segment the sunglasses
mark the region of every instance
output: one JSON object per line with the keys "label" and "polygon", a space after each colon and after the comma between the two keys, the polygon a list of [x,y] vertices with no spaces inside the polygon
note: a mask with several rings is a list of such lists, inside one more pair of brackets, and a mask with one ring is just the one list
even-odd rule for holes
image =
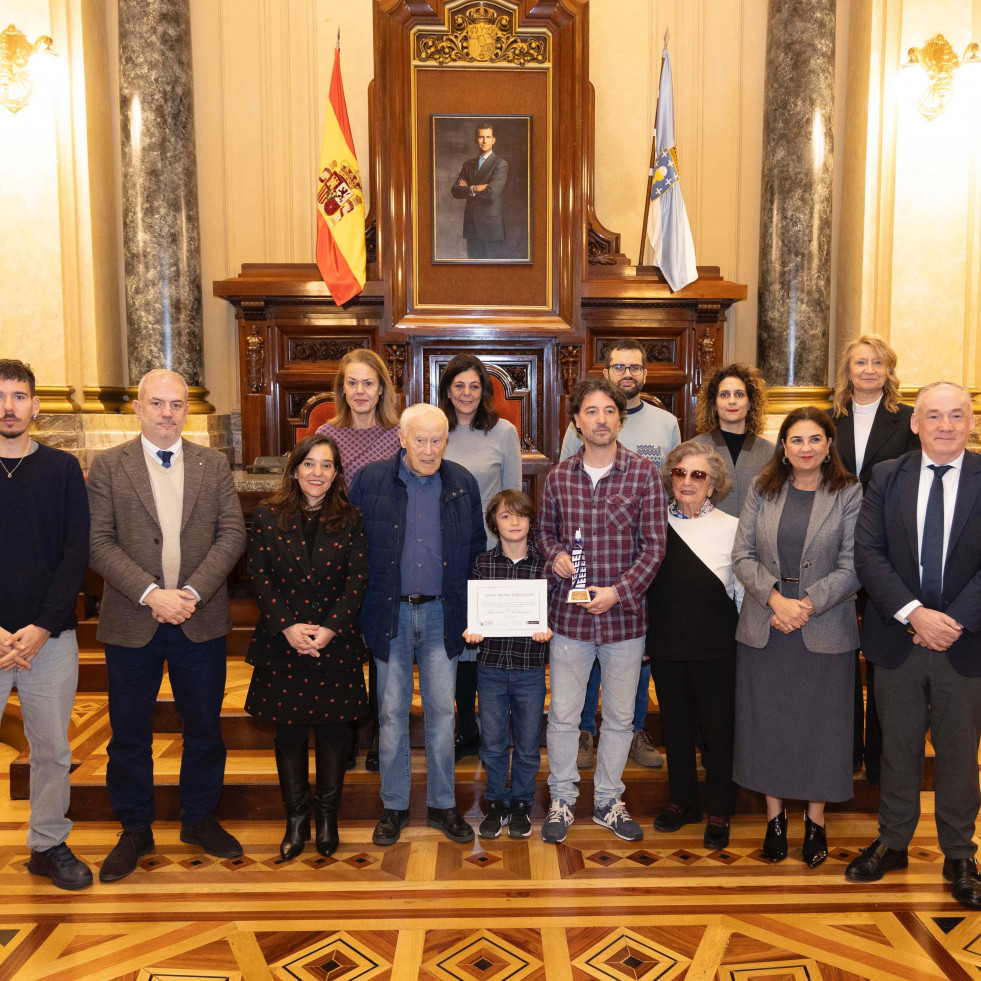
{"label": "sunglasses", "polygon": [[672,476],[682,480],[689,476],[693,481],[698,482],[706,480],[709,476],[707,472],[700,470],[695,470],[689,471],[681,467],[676,467],[671,470]]}

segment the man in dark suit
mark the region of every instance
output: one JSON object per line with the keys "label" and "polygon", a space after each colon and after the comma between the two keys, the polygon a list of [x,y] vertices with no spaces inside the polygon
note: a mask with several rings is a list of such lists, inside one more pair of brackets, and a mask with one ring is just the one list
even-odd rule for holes
{"label": "man in dark suit", "polygon": [[508,175],[508,162],[493,152],[495,141],[492,124],[484,121],[475,128],[475,141],[480,155],[465,162],[451,191],[453,197],[466,200],[463,231],[469,259],[505,259],[505,232],[502,214],[502,196]]}
{"label": "man in dark suit", "polygon": [[213,817],[223,786],[225,750],[219,721],[226,676],[226,635],[232,627],[225,580],[246,546],[244,521],[228,462],[222,453],[181,439],[188,412],[187,387],[181,375],[163,369],[149,372],[142,378],[134,407],[143,435],[96,456],[88,477],[91,514],[90,565],[106,580],[97,636],[105,644],[111,737],[108,747],[107,787],[112,805],[124,831],[101,867],[100,880],[117,881],[133,872],[141,856],[153,850],[154,801],[151,717],[166,660],[175,703],[182,719],[183,749],[180,778],[181,841],[201,845],[208,854],[224,857],[241,856],[241,846]]}
{"label": "man in dark suit", "polygon": [[875,692],[883,733],[882,774],[878,837],[846,870],[848,880],[874,882],[889,871],[908,867],[907,848],[918,823],[925,734],[929,727],[935,752],[936,787],[935,810],[939,844],[944,854],[943,877],[951,883],[952,897],[967,908],[981,909],[981,878],[977,869],[973,837],[981,799],[978,775],[978,750],[981,737],[981,457],[964,451],[973,425],[970,394],[959,385],[941,382],[926,386],[918,393],[911,424],[923,449],[875,466],[856,528],[855,569],[871,600],[865,607],[863,639],[864,656],[875,665]]}

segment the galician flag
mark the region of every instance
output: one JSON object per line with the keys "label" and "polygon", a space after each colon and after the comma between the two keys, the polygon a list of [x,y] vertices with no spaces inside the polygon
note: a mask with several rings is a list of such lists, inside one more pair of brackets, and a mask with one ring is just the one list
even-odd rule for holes
{"label": "galician flag", "polygon": [[322,276],[336,304],[344,304],[363,290],[366,277],[365,218],[362,184],[345,101],[341,76],[339,38],[338,34],[323,137],[317,193],[317,232],[316,261]]}
{"label": "galician flag", "polygon": [[697,279],[696,260],[692,236],[682,194],[674,133],[673,88],[671,67],[666,38],[658,94],[655,137],[655,161],[651,176],[651,198],[648,216],[647,235],[652,250],[653,262],[659,269],[673,291],[677,291]]}

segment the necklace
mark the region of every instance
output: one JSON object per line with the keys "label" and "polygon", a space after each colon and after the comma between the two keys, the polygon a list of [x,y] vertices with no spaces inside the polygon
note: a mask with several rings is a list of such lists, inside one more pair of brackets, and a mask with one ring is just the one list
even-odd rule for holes
{"label": "necklace", "polygon": [[13,475],[26,458],[26,456],[19,458],[17,463],[12,470],[8,470],[5,463],[3,461],[0,457],[0,465],[6,473],[8,479],[12,478]]}

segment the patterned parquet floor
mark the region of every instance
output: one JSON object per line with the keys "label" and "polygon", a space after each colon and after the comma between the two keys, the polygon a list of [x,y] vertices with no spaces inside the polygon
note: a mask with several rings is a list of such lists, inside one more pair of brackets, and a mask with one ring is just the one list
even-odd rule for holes
{"label": "patterned parquet floor", "polygon": [[[876,832],[871,815],[830,815],[832,855],[819,870],[807,870],[799,860],[799,836],[788,860],[774,868],[759,859],[762,818],[751,814],[736,819],[730,849],[711,853],[702,848],[700,827],[665,836],[649,829],[644,843],[626,844],[588,822],[585,807],[564,846],[547,846],[537,837],[456,846],[423,825],[419,814],[397,845],[383,850],[370,844],[370,822],[342,822],[342,848],[326,861],[311,849],[285,866],[278,858],[279,822],[228,823],[244,844],[245,856],[233,861],[214,860],[179,842],[176,823],[156,825],[156,849],[126,881],[71,894],[25,871],[27,802],[9,800],[5,777],[0,779],[0,979],[71,981],[217,981],[354,981],[358,979],[633,981],[716,979],[730,981],[830,981],[834,979],[981,979],[981,914],[971,914],[954,904],[943,887],[932,819],[932,795],[924,794],[924,816],[908,869],[871,886],[852,886],[841,876],[846,864]],[[77,853],[96,869],[115,840],[116,825],[82,820],[69,840]],[[1,747],[0,772],[4,774],[14,751]],[[791,846],[801,820],[792,816]]]}

